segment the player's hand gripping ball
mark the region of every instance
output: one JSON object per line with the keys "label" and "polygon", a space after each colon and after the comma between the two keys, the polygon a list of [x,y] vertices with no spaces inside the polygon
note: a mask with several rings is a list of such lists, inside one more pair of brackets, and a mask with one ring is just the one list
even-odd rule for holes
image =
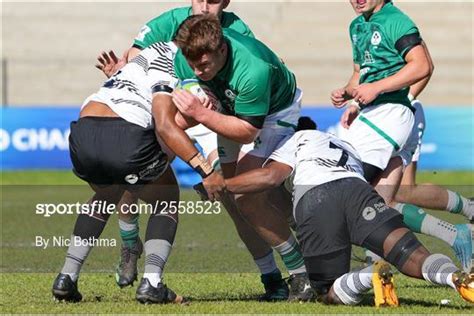
{"label": "player's hand gripping ball", "polygon": [[207,100],[210,100],[211,110],[221,112],[222,106],[220,102],[216,96],[212,92],[208,87],[203,84],[200,84],[198,80],[194,79],[186,79],[179,82],[178,88],[185,90],[198,97],[202,104]]}

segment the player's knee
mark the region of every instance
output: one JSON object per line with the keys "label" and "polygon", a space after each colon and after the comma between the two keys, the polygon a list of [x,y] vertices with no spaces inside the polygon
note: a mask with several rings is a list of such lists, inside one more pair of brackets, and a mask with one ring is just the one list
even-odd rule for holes
{"label": "player's knee", "polygon": [[318,296],[328,295],[330,290],[336,279],[350,270],[350,259],[351,247],[349,247],[332,253],[311,257],[305,257],[304,260],[310,282],[313,289],[314,289]]}
{"label": "player's knee", "polygon": [[404,272],[404,268],[405,264],[409,261],[419,261],[413,258],[422,257],[423,248],[421,244],[416,237],[412,231],[406,231],[404,235],[396,241],[392,248],[388,252],[385,258],[388,262],[395,266],[398,270]]}

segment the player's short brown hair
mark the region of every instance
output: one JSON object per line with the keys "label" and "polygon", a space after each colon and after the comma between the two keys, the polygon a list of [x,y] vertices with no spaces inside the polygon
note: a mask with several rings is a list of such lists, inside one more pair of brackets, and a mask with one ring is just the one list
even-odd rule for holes
{"label": "player's short brown hair", "polygon": [[220,21],[214,16],[207,14],[194,15],[187,18],[179,27],[174,39],[177,46],[182,50],[183,54],[187,59],[196,60],[206,53],[213,53],[222,47],[224,40]]}

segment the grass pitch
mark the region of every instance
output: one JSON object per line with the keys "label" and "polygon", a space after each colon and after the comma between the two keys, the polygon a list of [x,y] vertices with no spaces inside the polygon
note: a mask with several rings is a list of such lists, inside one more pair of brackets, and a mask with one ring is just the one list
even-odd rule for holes
{"label": "grass pitch", "polygon": [[[39,171],[35,172],[2,172],[1,236],[0,305],[2,313],[251,313],[345,313],[365,314],[370,313],[421,313],[426,314],[439,313],[472,314],[474,310],[451,289],[432,286],[423,281],[410,279],[399,274],[396,275],[396,285],[401,304],[400,308],[375,310],[371,295],[367,295],[361,305],[356,307],[336,306],[327,306],[317,303],[261,303],[256,300],[263,291],[256,268],[224,210],[218,216],[188,215],[181,216],[174,249],[166,268],[165,280],[169,287],[190,299],[191,303],[185,306],[168,305],[162,306],[142,305],[134,301],[135,287],[120,290],[115,284],[114,270],[119,254],[119,241],[117,218],[112,215],[102,237],[117,240],[117,247],[102,247],[93,250],[84,267],[79,286],[84,298],[83,302],[76,304],[59,303],[52,301],[51,288],[54,277],[63,264],[66,247],[51,247],[44,249],[35,246],[35,236],[51,237],[57,235],[69,237],[74,225],[76,215],[57,215],[46,218],[35,213],[34,206],[38,203],[61,203],[85,202],[92,192],[69,172]],[[446,173],[426,173],[419,174],[419,182],[429,182],[448,185],[468,196],[473,195],[474,172]],[[420,238],[431,251],[453,255],[452,251],[441,242],[425,236]],[[465,222],[463,217],[440,212],[432,213],[455,224]],[[182,199],[195,201],[198,197],[190,191],[183,191]],[[142,216],[140,222],[142,239],[146,226],[147,216]],[[451,302],[444,307],[439,304],[442,299],[447,299]],[[361,249],[353,249],[357,255],[362,256]],[[359,262],[353,262],[353,267],[361,266]],[[140,268],[144,264],[141,257]]]}

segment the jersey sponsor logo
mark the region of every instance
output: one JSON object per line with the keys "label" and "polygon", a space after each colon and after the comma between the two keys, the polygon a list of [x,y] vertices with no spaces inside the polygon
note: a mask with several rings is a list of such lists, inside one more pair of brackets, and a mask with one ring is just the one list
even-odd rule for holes
{"label": "jersey sponsor logo", "polygon": [[360,71],[360,76],[362,76],[369,72],[370,68],[371,67],[364,67],[366,68],[362,68]]}
{"label": "jersey sponsor logo", "polygon": [[379,203],[374,204],[374,208],[380,213],[383,212],[389,208],[385,203],[381,202]]}
{"label": "jersey sponsor logo", "polygon": [[130,184],[132,184],[132,185],[137,183],[139,178],[136,174],[130,174],[125,177],[125,181]]}
{"label": "jersey sponsor logo", "polygon": [[375,62],[373,57],[371,53],[367,50],[364,53],[364,64],[371,64]]}
{"label": "jersey sponsor logo", "polygon": [[375,46],[379,45],[381,43],[382,39],[381,34],[377,31],[375,31],[372,36],[371,40],[371,44]]}
{"label": "jersey sponsor logo", "polygon": [[352,37],[353,44],[356,45],[358,40],[357,35],[358,34],[353,34]]}
{"label": "jersey sponsor logo", "polygon": [[147,25],[144,25],[140,30],[140,31],[135,40],[139,41],[143,41],[145,37],[151,30]]}

